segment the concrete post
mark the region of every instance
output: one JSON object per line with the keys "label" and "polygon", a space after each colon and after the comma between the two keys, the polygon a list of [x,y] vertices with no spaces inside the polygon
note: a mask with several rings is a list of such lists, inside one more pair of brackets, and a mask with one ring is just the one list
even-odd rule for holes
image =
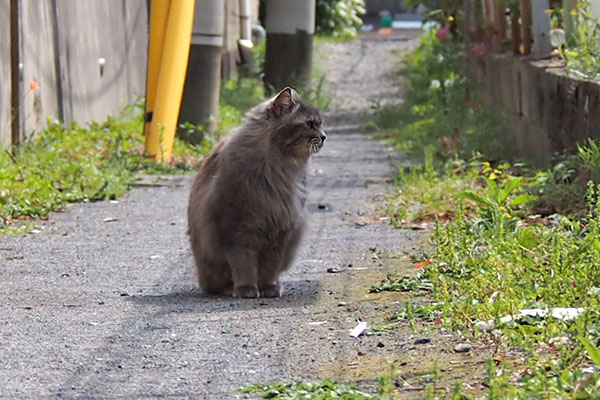
{"label": "concrete post", "polygon": [[[210,132],[215,130],[218,117],[221,74],[221,55],[223,43],[224,19],[224,2],[220,0],[203,0],[195,2],[194,22],[190,50],[190,54],[181,108],[179,118],[179,124],[187,122],[197,125],[201,125]],[[196,144],[201,143],[204,135],[201,131],[196,130],[192,132],[180,132],[181,137],[185,140]]]}
{"label": "concrete post", "polygon": [[313,40],[315,25],[316,0],[267,0],[266,19],[267,38],[265,68],[265,79],[268,91],[276,92],[286,86],[290,86],[298,88],[306,88],[310,86]]}
{"label": "concrete post", "polygon": [[531,12],[532,20],[533,46],[533,54],[534,58],[539,59],[549,56],[552,50],[549,33],[550,29],[550,16],[545,12],[549,7],[549,0],[536,0],[531,3],[532,8]]}

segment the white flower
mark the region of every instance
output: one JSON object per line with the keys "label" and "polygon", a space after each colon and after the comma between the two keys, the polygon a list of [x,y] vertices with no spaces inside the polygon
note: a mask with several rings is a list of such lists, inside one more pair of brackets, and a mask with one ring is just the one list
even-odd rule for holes
{"label": "white flower", "polygon": [[441,84],[439,80],[432,80],[431,83],[430,88],[436,90],[434,89],[439,89],[441,86]]}
{"label": "white flower", "polygon": [[563,29],[555,28],[557,29],[551,29],[550,32],[550,37],[551,45],[556,48],[557,48],[566,43],[565,33]]}

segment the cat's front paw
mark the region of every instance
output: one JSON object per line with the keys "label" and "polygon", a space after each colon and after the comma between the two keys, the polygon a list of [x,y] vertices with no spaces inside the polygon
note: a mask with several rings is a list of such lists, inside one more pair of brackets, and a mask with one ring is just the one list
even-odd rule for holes
{"label": "cat's front paw", "polygon": [[279,284],[266,284],[268,285],[260,286],[260,297],[263,298],[270,298],[281,297],[281,289]]}
{"label": "cat's front paw", "polygon": [[233,297],[242,298],[258,298],[259,296],[259,292],[257,287],[252,285],[241,285],[243,286],[235,287],[233,290]]}

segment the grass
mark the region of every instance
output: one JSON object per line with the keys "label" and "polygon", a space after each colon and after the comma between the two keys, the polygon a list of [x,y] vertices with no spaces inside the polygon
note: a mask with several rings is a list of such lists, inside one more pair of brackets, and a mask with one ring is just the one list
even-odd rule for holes
{"label": "grass", "polygon": [[23,231],[14,222],[22,223],[46,216],[49,212],[63,209],[66,204],[72,202],[93,201],[116,198],[128,190],[140,174],[163,174],[186,173],[193,171],[194,166],[221,136],[240,123],[246,110],[265,98],[259,81],[250,79],[234,79],[223,84],[217,133],[213,135],[206,133],[200,145],[192,145],[176,138],[173,151],[173,160],[169,163],[155,162],[144,153],[143,111],[141,106],[129,106],[119,116],[110,117],[103,123],[93,122],[84,127],[74,123],[68,126],[60,123],[49,121],[46,129],[27,139],[14,151],[0,151],[0,208],[0,232],[14,233]]}
{"label": "grass", "polygon": [[389,400],[394,398],[395,384],[395,380],[397,376],[397,371],[396,367],[393,363],[389,368],[389,373],[380,377],[377,384],[377,394],[371,394],[355,386],[342,383],[332,380],[324,380],[316,382],[296,382],[287,384],[283,383],[258,384],[244,387],[240,389],[243,393],[255,393],[265,399],[290,400],[332,400],[336,399],[349,400]]}
{"label": "grass", "polygon": [[[600,146],[591,140],[581,145],[575,154],[558,156],[552,168],[538,172],[518,160],[509,162],[507,147],[498,140],[503,126],[483,107],[472,100],[464,101],[464,89],[439,83],[448,76],[462,83],[460,60],[447,59],[447,51],[454,45],[441,42],[432,34],[426,34],[402,71],[408,82],[408,95],[404,104],[380,111],[370,127],[390,143],[416,157],[422,156],[422,164],[399,169],[394,188],[383,201],[381,211],[399,227],[421,222],[432,222],[431,251],[416,262],[417,272],[409,276],[391,276],[372,286],[370,291],[396,291],[429,292],[429,299],[414,305],[408,300],[390,316],[390,321],[408,321],[414,328],[419,324],[441,326],[484,343],[494,343],[498,354],[515,353],[516,363],[489,360],[486,399],[600,398],[600,349],[600,186]],[[558,318],[550,315],[554,308],[578,309],[582,312],[569,318]],[[543,311],[522,313],[529,309]]]}
{"label": "grass", "polygon": [[336,399],[351,400],[374,400],[378,398],[353,386],[342,384],[335,381],[324,381],[320,382],[312,383],[299,382],[288,384],[276,383],[272,384],[248,386],[242,389],[242,393],[254,393],[258,394],[265,399],[293,400],[307,399],[324,400]]}

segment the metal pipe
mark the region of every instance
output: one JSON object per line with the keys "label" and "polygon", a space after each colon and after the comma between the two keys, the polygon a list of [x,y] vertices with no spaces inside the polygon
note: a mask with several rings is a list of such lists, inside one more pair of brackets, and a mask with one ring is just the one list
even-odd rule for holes
{"label": "metal pipe", "polygon": [[[196,2],[194,14],[194,22],[190,50],[190,57],[187,72],[181,109],[179,117],[179,123],[190,123],[201,126],[208,131],[214,131],[217,125],[219,106],[221,74],[221,65],[222,49],[224,41],[223,37],[225,21],[225,3],[221,0],[202,0]],[[203,138],[203,129],[193,129],[179,132],[183,139],[192,143],[201,143]]]}
{"label": "metal pipe", "polygon": [[156,95],[149,134],[146,141],[146,152],[154,156],[156,160],[170,161],[176,128],[178,115],[180,108],[189,55],[191,31],[193,22],[194,0],[179,0],[169,2],[168,17],[164,34],[156,91]]}
{"label": "metal pipe", "polygon": [[251,23],[250,16],[251,18],[250,9],[250,0],[240,0],[240,14],[241,36],[241,40],[250,40],[250,42],[252,38]]}

